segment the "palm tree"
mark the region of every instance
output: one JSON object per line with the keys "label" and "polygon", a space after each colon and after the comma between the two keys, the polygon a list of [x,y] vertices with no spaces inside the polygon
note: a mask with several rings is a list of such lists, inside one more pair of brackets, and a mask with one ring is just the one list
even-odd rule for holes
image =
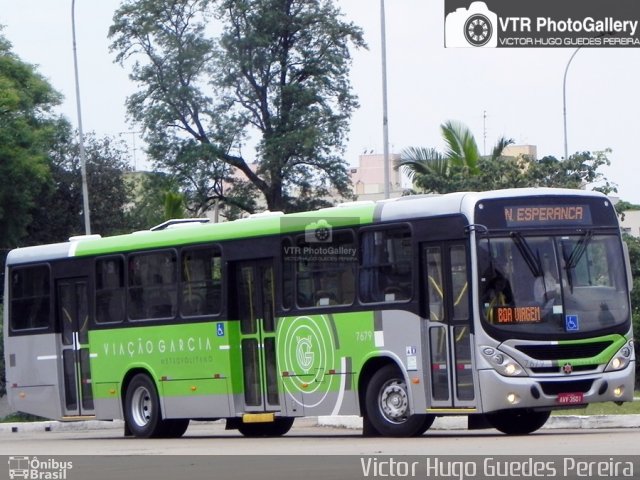
{"label": "palm tree", "polygon": [[461,168],[468,171],[468,173],[473,175],[478,173],[478,162],[481,156],[474,137],[468,127],[459,122],[449,121],[441,126],[441,132],[446,144],[445,156],[449,161],[453,167]]}
{"label": "palm tree", "polygon": [[416,147],[408,147],[402,151],[400,160],[396,165],[395,169],[402,167],[411,180],[414,181],[421,175],[434,174],[443,176],[447,176],[449,171],[449,163],[442,153],[434,148]]}
{"label": "palm tree", "polygon": [[[479,164],[482,158],[474,137],[470,130],[462,122],[448,121],[440,127],[447,149],[442,153],[433,148],[415,147],[409,147],[401,152],[401,160],[396,164],[396,168],[402,168],[412,181],[415,186],[428,193],[447,193],[466,189],[465,186],[469,184],[469,179],[476,176],[480,173]],[[501,137],[493,150],[491,160],[500,158],[505,147],[513,143],[512,139]]]}

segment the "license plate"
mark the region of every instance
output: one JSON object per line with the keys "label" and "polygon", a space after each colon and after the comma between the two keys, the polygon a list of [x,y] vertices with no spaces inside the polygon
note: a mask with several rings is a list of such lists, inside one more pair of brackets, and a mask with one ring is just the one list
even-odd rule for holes
{"label": "license plate", "polygon": [[557,403],[563,405],[569,405],[580,404],[584,402],[584,394],[581,392],[573,392],[571,393],[562,393],[558,394],[557,399]]}

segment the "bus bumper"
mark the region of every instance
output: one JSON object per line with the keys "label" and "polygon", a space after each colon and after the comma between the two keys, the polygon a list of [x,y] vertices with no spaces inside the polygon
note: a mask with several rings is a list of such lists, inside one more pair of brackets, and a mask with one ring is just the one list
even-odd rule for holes
{"label": "bus bumper", "polygon": [[612,401],[619,402],[633,401],[634,392],[634,379],[635,363],[631,362],[624,370],[602,373],[591,375],[574,375],[563,377],[505,377],[493,370],[488,369],[479,371],[480,388],[483,413],[514,408],[545,409],[553,409],[576,405],[583,405],[591,403]]}

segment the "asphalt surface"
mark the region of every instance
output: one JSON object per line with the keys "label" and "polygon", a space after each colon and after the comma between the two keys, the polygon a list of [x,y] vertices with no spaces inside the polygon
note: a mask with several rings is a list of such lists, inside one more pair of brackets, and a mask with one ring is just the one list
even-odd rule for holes
{"label": "asphalt surface", "polygon": [[[542,429],[600,429],[623,428],[640,428],[640,414],[628,415],[552,415]],[[0,433],[42,431],[76,431],[100,429],[123,429],[123,422],[119,420],[111,421],[103,421],[91,420],[89,421],[70,422],[48,421],[38,422],[6,423],[0,423]],[[362,429],[362,418],[355,416],[326,416],[308,419],[308,420],[318,426],[350,429]],[[430,430],[467,430],[467,416],[445,416],[437,418]]]}

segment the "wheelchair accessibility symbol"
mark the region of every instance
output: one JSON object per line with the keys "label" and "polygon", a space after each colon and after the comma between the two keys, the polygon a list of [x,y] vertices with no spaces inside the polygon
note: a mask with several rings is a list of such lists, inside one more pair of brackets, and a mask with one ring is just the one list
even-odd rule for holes
{"label": "wheelchair accessibility symbol", "polygon": [[222,323],[217,323],[217,336],[219,337],[223,337],[224,335],[224,324]]}
{"label": "wheelchair accessibility symbol", "polygon": [[579,329],[579,323],[578,316],[576,315],[567,315],[565,319],[565,325],[566,331],[578,331]]}

